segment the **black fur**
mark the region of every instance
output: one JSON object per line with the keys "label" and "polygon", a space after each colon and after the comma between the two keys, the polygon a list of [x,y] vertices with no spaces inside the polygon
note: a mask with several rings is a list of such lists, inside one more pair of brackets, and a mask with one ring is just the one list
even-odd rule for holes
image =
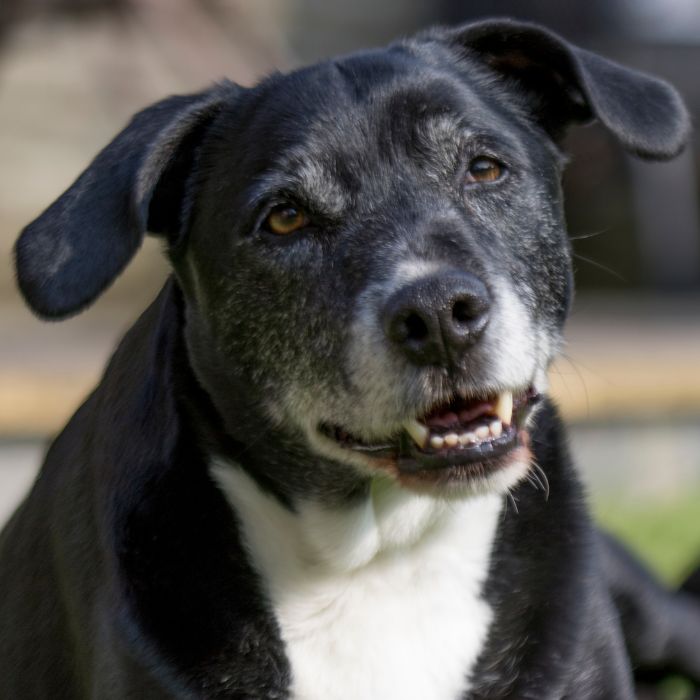
{"label": "black fur", "polygon": [[[568,125],[597,117],[627,149],[646,158],[672,158],[688,137],[688,118],[680,98],[670,86],[592,55],[535,26],[501,20],[432,31],[384,49],[357,54],[268,79],[250,90],[224,83],[197,95],[170,98],[138,114],[64,195],[23,231],[15,250],[19,285],[29,305],[42,317],[65,317],[90,304],[131,259],[147,230],[164,237],[175,275],[118,347],[100,384],[52,445],[32,491],[0,537],[0,698],[287,698],[292,673],[269,601],[241,541],[236,516],[208,475],[215,456],[237,463],[291,511],[302,498],[339,506],[361,497],[370,488],[368,475],[313,449],[293,412],[333,421],[341,414],[351,432],[370,440],[408,414],[459,388],[493,387],[491,337],[450,367],[416,367],[394,355],[370,328],[356,332],[356,309],[375,311],[383,304],[398,260],[426,260],[479,275],[493,295],[506,282],[518,293],[532,328],[556,344],[571,302],[571,271],[559,183],[563,162],[556,142]],[[519,511],[503,517],[483,593],[496,612],[487,643],[475,667],[468,699],[632,698],[632,663],[645,673],[679,672],[700,684],[697,585],[678,595],[663,591],[615,544],[601,537],[592,526],[556,409],[546,401],[530,430],[534,459],[548,476],[549,497],[523,483],[512,493]],[[308,209],[312,223],[297,236],[281,239],[260,226],[270,207],[285,200]],[[485,151],[504,162],[509,176],[500,186],[461,192],[466,161]],[[391,402],[357,379],[380,354]],[[552,353],[543,349],[536,362],[545,366]]]}

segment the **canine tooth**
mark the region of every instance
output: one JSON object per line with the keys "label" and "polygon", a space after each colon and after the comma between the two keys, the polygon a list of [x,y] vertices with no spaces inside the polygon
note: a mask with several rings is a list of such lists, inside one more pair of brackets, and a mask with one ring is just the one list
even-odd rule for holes
{"label": "canine tooth", "polygon": [[444,443],[448,446],[452,447],[457,445],[459,441],[459,436],[455,433],[449,433],[444,436]]}
{"label": "canine tooth", "polygon": [[419,448],[424,448],[428,440],[430,432],[428,428],[416,420],[408,420],[403,425],[403,427],[412,438]]}
{"label": "canine tooth", "polygon": [[513,396],[511,392],[507,391],[499,395],[494,407],[494,410],[497,416],[503,425],[510,425],[511,423],[513,407]]}
{"label": "canine tooth", "polygon": [[490,432],[489,427],[484,425],[485,426],[480,426],[475,429],[475,434],[478,439],[482,440],[490,436]]}
{"label": "canine tooth", "polygon": [[430,438],[430,443],[431,447],[435,449],[439,449],[443,447],[444,441],[444,439],[440,436],[434,436]]}
{"label": "canine tooth", "polygon": [[499,437],[503,431],[502,424],[500,420],[496,420],[490,423],[489,427],[491,434],[495,437]]}
{"label": "canine tooth", "polygon": [[465,445],[472,444],[477,441],[476,435],[472,432],[468,432],[460,435],[459,440],[460,444]]}

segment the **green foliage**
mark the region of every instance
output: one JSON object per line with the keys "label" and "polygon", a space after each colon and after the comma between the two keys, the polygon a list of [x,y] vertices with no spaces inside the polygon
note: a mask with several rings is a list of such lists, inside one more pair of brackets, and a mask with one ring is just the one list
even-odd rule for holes
{"label": "green foliage", "polygon": [[[651,500],[633,501],[621,495],[617,498],[607,495],[594,504],[594,512],[599,523],[630,546],[639,558],[655,571],[662,581],[671,586],[678,586],[695,567],[700,566],[700,491],[691,491],[677,500],[655,503]],[[657,691],[663,700],[691,700],[693,693],[692,685],[682,678],[670,677],[663,682]]]}
{"label": "green foliage", "polygon": [[626,500],[621,494],[617,499],[607,495],[594,504],[594,511],[598,522],[629,545],[636,554],[655,571],[665,583],[676,586],[696,567],[700,565],[700,491],[694,490],[676,500],[656,503],[650,500],[640,501]]}

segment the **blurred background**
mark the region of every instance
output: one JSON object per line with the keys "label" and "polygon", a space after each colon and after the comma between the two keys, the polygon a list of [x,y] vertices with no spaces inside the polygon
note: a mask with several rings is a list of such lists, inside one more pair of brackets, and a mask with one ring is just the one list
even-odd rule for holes
{"label": "blurred background", "polygon": [[[490,15],[507,15],[542,22],[576,42],[625,63],[661,75],[677,85],[695,116],[700,110],[700,3],[696,0],[588,0],[584,2],[479,0],[36,0],[0,0],[0,480],[0,521],[6,518],[35,475],[48,438],[62,426],[99,377],[105,361],[118,338],[158,290],[167,273],[156,244],[150,240],[127,271],[98,303],[79,317],[60,324],[41,324],[23,305],[14,286],[10,249],[19,230],[66,188],[95,154],[136,110],[169,93],[193,90],[224,76],[248,85],[275,68],[285,70],[332,54],[380,44],[433,23],[457,22]],[[700,554],[700,292],[699,141],[695,141],[678,160],[665,164],[642,163],[626,156],[605,131],[593,125],[572,132],[565,146],[573,158],[565,179],[570,234],[574,242],[578,296],[568,330],[567,351],[552,373],[553,390],[572,428],[572,445],[600,520],[630,541],[667,581],[677,582]]]}

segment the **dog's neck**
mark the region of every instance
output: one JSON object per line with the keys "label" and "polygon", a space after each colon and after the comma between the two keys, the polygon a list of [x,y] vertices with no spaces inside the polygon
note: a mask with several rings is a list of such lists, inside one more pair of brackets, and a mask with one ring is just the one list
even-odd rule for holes
{"label": "dog's neck", "polygon": [[279,566],[280,561],[288,561],[293,568],[339,573],[361,569],[382,556],[428,545],[455,527],[466,528],[475,547],[489,550],[494,534],[495,516],[502,508],[502,496],[482,495],[459,501],[440,500],[431,496],[414,494],[383,478],[377,478],[363,497],[358,497],[346,506],[331,508],[317,501],[300,502],[292,511],[260,488],[244,470],[229,462],[215,461],[210,471],[242,523],[244,536],[253,552],[264,561],[255,562],[264,569]]}

